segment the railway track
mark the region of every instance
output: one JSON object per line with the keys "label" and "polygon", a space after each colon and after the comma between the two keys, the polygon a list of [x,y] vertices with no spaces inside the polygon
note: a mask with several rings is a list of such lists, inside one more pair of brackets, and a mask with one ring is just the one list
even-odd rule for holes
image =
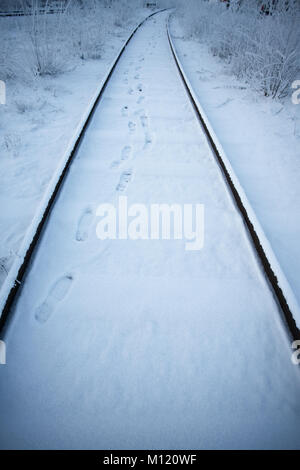
{"label": "railway track", "polygon": [[[5,417],[0,432],[1,447],[10,447],[9,434],[19,447],[44,448],[194,448],[245,447],[246,437],[249,447],[296,446],[300,417],[297,411],[300,388],[298,369],[293,366],[287,353],[289,340],[300,338],[289,304],[290,298],[277,280],[278,268],[248,203],[185,75],[165,23],[169,12],[153,14],[134,31],[122,49],[88,109],[53,181],[25,243],[20,261],[6,286],[7,297],[1,320],[2,334],[7,342],[8,367],[0,369],[0,413]],[[125,194],[132,203],[204,203],[206,210],[206,238],[203,250],[187,253],[182,240],[98,240],[93,230],[99,202],[115,203]],[[282,316],[289,334],[287,339],[278,311]]]}
{"label": "railway track", "polygon": [[[246,199],[245,194],[241,195],[232,178],[232,168],[228,169],[228,159],[223,157],[224,151],[210,127],[210,125],[185,74],[170,34],[169,23],[167,19],[167,31],[169,44],[181,79],[193,107],[202,129],[206,136],[212,151],[220,168],[236,206],[242,217],[263,270],[278,304],[291,339],[295,340],[300,339],[300,331],[296,323],[286,296],[281,287],[276,274],[276,267],[279,272],[280,278],[284,277],[278,264],[275,267],[275,272],[267,255],[263,244],[256,229],[259,224],[256,219],[254,223],[248,213],[249,204]],[[36,228],[30,245],[26,251],[23,262],[18,264],[20,264],[17,275],[7,297],[4,305],[2,304],[2,314],[0,318],[0,334],[2,333],[13,304],[23,280],[25,273],[45,224],[70,166],[79,146],[81,141],[84,137],[85,131],[92,117],[110,78],[121,57],[130,41],[138,29],[149,19],[160,12],[154,12],[138,25],[131,34],[118,54],[103,83],[98,90],[91,106],[80,125],[81,129],[75,140],[72,144],[72,151],[70,152],[45,208],[40,218],[40,222]],[[20,12],[14,12],[11,14],[20,14]],[[272,252],[271,259],[275,258]],[[258,231],[262,232],[260,226]]]}

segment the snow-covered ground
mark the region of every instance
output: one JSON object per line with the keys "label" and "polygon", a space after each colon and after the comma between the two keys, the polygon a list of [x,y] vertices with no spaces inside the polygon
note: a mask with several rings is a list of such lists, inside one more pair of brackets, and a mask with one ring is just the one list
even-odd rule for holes
{"label": "snow-covered ground", "polygon": [[[299,369],[291,364],[289,343],[278,309],[255,256],[244,227],[187,98],[168,45],[165,23],[168,13],[162,13],[146,23],[131,42],[115,71],[90,125],[47,226],[17,303],[7,335],[7,365],[0,368],[0,413],[1,419],[0,438],[1,448],[181,448],[299,448],[300,412],[299,400],[300,384]],[[117,203],[119,196],[125,194],[129,203],[195,203],[205,204],[205,242],[202,251],[185,251],[184,240],[100,240],[96,237],[97,207],[100,203]]]}
{"label": "snow-covered ground", "polygon": [[[22,43],[28,40],[23,27],[24,18],[0,18],[1,53],[5,53],[4,67],[0,72],[0,80],[5,70],[5,61],[13,62],[8,68],[14,67],[16,75],[6,81],[6,105],[0,105],[0,150],[1,154],[0,165],[0,288],[3,283],[16,257],[25,234],[39,206],[40,201],[88,104],[122,45],[132,30],[149,12],[141,8],[126,26],[116,26],[112,29],[104,29],[100,60],[83,60],[69,55],[65,72],[52,76],[47,75],[38,78],[31,76],[28,63],[30,56]],[[20,74],[23,66],[24,73]],[[55,15],[51,15],[53,21]],[[18,61],[18,67],[14,62]]]}
{"label": "snow-covered ground", "polygon": [[184,39],[184,32],[177,19],[172,19],[171,26],[175,45],[187,75],[218,137],[268,239],[290,285],[300,304],[300,253],[299,249],[300,225],[299,211],[300,203],[300,105],[293,104],[291,99],[292,89],[289,97],[284,100],[278,101],[263,97],[250,90],[247,85],[235,79],[230,73],[230,68],[209,53],[207,45],[197,41]]}

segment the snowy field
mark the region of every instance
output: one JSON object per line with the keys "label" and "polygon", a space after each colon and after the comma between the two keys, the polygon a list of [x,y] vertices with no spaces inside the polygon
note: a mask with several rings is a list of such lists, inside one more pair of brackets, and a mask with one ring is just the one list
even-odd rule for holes
{"label": "snowy field", "polygon": [[[170,51],[166,30],[167,13],[161,13],[145,24],[133,39],[116,69],[90,125],[43,236],[16,307],[7,335],[8,365],[1,368],[0,439],[2,448],[87,448],[132,449],[299,448],[300,410],[299,402],[300,386],[299,370],[291,363],[289,341],[276,304],[262,273],[243,225],[187,98]],[[130,203],[201,203],[205,205],[205,241],[203,251],[186,252],[183,240],[100,240],[96,237],[97,207],[100,202],[117,203],[119,196],[126,194]]]}

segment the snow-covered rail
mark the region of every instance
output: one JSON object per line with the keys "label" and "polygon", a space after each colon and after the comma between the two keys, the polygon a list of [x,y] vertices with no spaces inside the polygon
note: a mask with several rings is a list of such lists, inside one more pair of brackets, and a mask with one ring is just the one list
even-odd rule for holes
{"label": "snow-covered rail", "polygon": [[201,126],[207,138],[209,144],[223,175],[233,199],[247,229],[254,248],[270,286],[279,305],[283,315],[283,319],[287,326],[292,339],[300,339],[300,331],[298,327],[300,324],[300,307],[282,269],[262,228],[233,169],[225,152],[214,131],[184,70],[181,62],[179,58],[170,32],[169,18],[167,21],[167,33],[170,46],[178,71]]}
{"label": "snow-covered rail", "polygon": [[4,283],[0,291],[0,332],[2,332],[19,289],[24,277],[26,270],[30,263],[32,255],[39,240],[40,236],[53,207],[56,198],[63,184],[68,171],[71,165],[77,150],[94,113],[96,108],[100,101],[112,74],[125,50],[130,41],[140,27],[149,19],[156,14],[166,10],[162,9],[151,13],[142,21],[138,25],[131,33],[121,48],[102,81],[96,91],[80,121],[55,173],[52,178],[34,218],[27,231],[14,263],[10,270]]}

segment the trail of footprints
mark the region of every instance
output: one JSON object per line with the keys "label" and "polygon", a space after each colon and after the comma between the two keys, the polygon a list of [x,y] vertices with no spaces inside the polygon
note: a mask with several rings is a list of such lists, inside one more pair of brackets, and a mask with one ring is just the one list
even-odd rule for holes
{"label": "trail of footprints", "polygon": [[[66,297],[70,290],[74,279],[74,275],[69,273],[58,278],[51,287],[44,300],[36,309],[34,316],[36,321],[41,324],[46,323],[53,313],[58,304]],[[88,206],[83,211],[78,222],[75,237],[76,242],[83,242],[88,239],[94,216],[92,207]],[[116,189],[119,192],[124,192],[132,179],[134,173],[133,168],[128,168],[121,173]],[[134,114],[139,115],[140,123],[145,135],[145,142],[144,149],[152,140],[149,131],[148,118],[144,109],[140,109]],[[132,145],[126,145],[121,152],[120,160],[113,161],[111,165],[112,169],[120,167],[125,162],[129,160],[132,156]],[[143,90],[143,86],[140,82],[135,89],[139,96],[136,101],[136,104],[141,104],[145,98],[142,94]],[[132,120],[128,120],[129,135],[133,135],[136,130],[136,123]],[[126,104],[121,111],[123,117],[128,117],[129,113],[129,108]],[[125,70],[124,75],[123,84],[129,84],[128,78],[129,70]],[[142,68],[138,65],[135,70],[136,72],[134,79],[139,80],[141,75],[137,72]],[[129,95],[134,95],[135,91],[133,87],[129,87],[128,92]],[[138,62],[143,62],[145,57],[140,57]]]}
{"label": "trail of footprints", "polygon": [[[152,141],[152,139],[149,130],[149,126],[148,117],[144,109],[140,109],[135,112],[134,115],[139,115],[140,124],[144,132],[145,139],[144,150]],[[121,173],[118,183],[116,187],[116,191],[123,192],[125,191],[133,176],[133,168],[128,168]],[[118,169],[121,165],[132,157],[132,145],[127,145],[122,149],[120,159],[112,162],[111,167],[113,169]],[[131,85],[128,89],[128,94],[133,96],[136,91],[139,95],[136,101],[136,104],[141,104],[145,98],[143,95],[143,84],[139,83],[135,90]],[[133,120],[129,120],[128,123],[129,134],[132,135],[136,132],[137,123]],[[124,105],[121,111],[122,117],[129,117],[129,105]],[[134,80],[140,80],[139,70],[142,68],[139,64],[135,69]],[[124,75],[128,76],[129,71],[125,69]],[[144,59],[144,57],[140,57],[141,63]],[[126,83],[128,83],[128,79],[126,77]]]}

